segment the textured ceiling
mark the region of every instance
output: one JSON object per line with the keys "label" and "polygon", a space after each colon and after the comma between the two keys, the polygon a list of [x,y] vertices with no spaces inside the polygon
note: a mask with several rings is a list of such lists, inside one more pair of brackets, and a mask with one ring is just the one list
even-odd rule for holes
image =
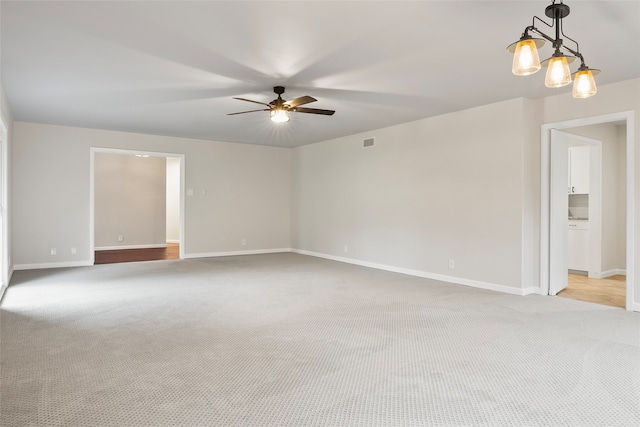
{"label": "textured ceiling", "polygon": [[[511,75],[511,56],[504,48],[518,39],[535,14],[543,18],[548,1],[296,1],[246,1],[144,2],[140,1],[74,2],[1,1],[0,6],[1,32],[0,73],[15,120],[287,147],[298,146],[517,97],[539,98],[559,93],[571,98],[571,87],[546,89],[543,72],[524,78]],[[588,66],[604,70],[598,77],[599,85],[640,77],[640,1],[571,1],[571,13],[564,21],[565,33],[578,41]],[[239,96],[265,102],[274,100],[273,85],[286,86],[285,100],[309,94],[319,100],[307,107],[337,110],[333,117],[293,113],[290,123],[276,125],[269,121],[266,111],[227,117],[227,113],[254,109],[256,105],[232,99]],[[541,50],[541,59],[551,55],[550,46]]]}

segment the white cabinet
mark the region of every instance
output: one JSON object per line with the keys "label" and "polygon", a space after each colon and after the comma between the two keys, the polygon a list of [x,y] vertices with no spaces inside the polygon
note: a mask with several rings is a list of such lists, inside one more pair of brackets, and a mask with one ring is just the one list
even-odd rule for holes
{"label": "white cabinet", "polygon": [[570,220],[568,230],[568,248],[567,269],[572,270],[589,271],[589,225],[588,221],[574,221]]}
{"label": "white cabinet", "polygon": [[568,190],[569,194],[589,194],[589,180],[590,150],[590,146],[569,147],[569,160],[568,175],[569,179],[568,184]]}

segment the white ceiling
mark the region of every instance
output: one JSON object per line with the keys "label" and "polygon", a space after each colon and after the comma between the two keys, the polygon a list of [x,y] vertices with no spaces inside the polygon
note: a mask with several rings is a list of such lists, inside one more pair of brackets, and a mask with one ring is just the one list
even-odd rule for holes
{"label": "white ceiling", "polygon": [[[571,87],[546,89],[543,72],[525,78],[511,75],[511,58],[505,47],[518,39],[535,14],[546,19],[544,9],[552,1],[253,1],[202,1],[10,2],[0,2],[1,34],[0,73],[15,120],[194,138],[289,147],[298,146],[517,97],[539,98],[559,93],[571,98]],[[564,32],[577,41],[589,67],[602,69],[598,85],[640,77],[640,1],[567,1],[572,13],[564,21]],[[239,96],[267,103],[276,97],[271,88],[276,85],[286,86],[285,100],[309,94],[319,100],[307,107],[337,110],[333,117],[294,113],[289,124],[272,124],[266,111],[227,117],[227,113],[255,109],[256,105],[232,99]],[[541,60],[552,53],[548,45],[541,50]],[[597,97],[575,102],[597,102]]]}

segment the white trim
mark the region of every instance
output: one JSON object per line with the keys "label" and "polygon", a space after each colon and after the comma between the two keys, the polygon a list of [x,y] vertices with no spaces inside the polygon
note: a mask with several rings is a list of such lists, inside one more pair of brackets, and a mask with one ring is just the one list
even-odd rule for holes
{"label": "white trim", "polygon": [[35,264],[16,264],[14,267],[15,270],[23,270],[44,269],[57,268],[72,267],[76,267],[93,266],[93,261],[80,261],[76,262],[74,261],[72,262],[43,263]]}
{"label": "white trim", "polygon": [[[10,282],[12,269],[12,258],[11,254],[12,248],[9,247],[9,234],[10,230],[9,223],[9,213],[10,209],[9,204],[9,173],[8,169],[9,165],[8,152],[9,141],[8,126],[8,121],[0,110],[0,132],[2,132],[0,139],[0,148],[2,152],[0,156],[2,163],[0,167],[2,174],[0,178],[2,200],[0,200],[0,207],[2,211],[0,215],[2,219],[1,230],[2,239],[0,252],[2,257],[0,260],[0,283],[6,288]],[[0,297],[1,299],[4,290],[1,291]]]}
{"label": "white trim", "polygon": [[[185,212],[186,198],[185,200],[186,189],[185,154],[180,154],[182,155],[177,156],[180,160],[180,209],[179,228],[180,226],[179,235],[179,258],[184,260],[185,256],[185,243],[186,239],[185,228],[186,216]],[[173,155],[168,157],[174,157]]]}
{"label": "white trim", "polygon": [[640,303],[636,303],[634,299],[635,273],[635,230],[634,226],[635,214],[635,159],[634,155],[635,135],[634,110],[609,114],[554,123],[542,124],[541,129],[541,171],[540,250],[540,286],[542,295],[549,295],[549,257],[550,249],[549,244],[550,220],[549,216],[550,212],[550,129],[562,129],[621,121],[626,121],[626,144],[627,148],[626,159],[627,188],[626,201],[626,265],[627,269],[626,292],[626,310],[639,311]]}
{"label": "white trim", "polygon": [[175,243],[179,244],[180,242],[180,240],[172,239],[167,239],[166,242],[169,243]]}
{"label": "white trim", "polygon": [[90,147],[90,158],[89,187],[90,191],[89,200],[89,208],[90,212],[89,225],[90,230],[89,235],[89,247],[90,261],[92,265],[95,263],[95,204],[95,198],[94,194],[95,190],[95,154],[96,152],[93,147]]}
{"label": "white trim", "polygon": [[540,294],[539,288],[532,287],[523,289],[502,285],[479,281],[438,274],[422,271],[397,267],[353,259],[297,249],[290,250],[295,253],[317,257],[372,268],[424,278],[462,285],[504,293],[522,296],[532,294]]}
{"label": "white trim", "polygon": [[144,245],[130,245],[112,246],[94,247],[96,251],[119,250],[126,249],[142,249],[161,248],[165,248],[168,246],[165,244],[150,244]]}
{"label": "white trim", "polygon": [[161,152],[146,151],[129,149],[120,149],[104,147],[92,147],[90,148],[96,152],[115,154],[130,155],[143,155],[153,157],[164,157],[162,158],[171,157],[177,157],[184,156],[184,154]]}
{"label": "white trim", "polygon": [[626,278],[626,290],[627,294],[626,305],[626,310],[640,311],[640,303],[636,303],[634,294],[635,284],[635,217],[635,183],[636,181],[634,148],[637,141],[635,141],[635,125],[633,112],[629,112],[627,116],[627,150],[626,157],[627,193],[626,202],[627,206],[626,219],[626,233],[627,237],[626,258],[626,267],[627,271]]}
{"label": "white trim", "polygon": [[217,252],[203,253],[185,254],[185,259],[203,258],[218,257],[233,256],[242,255],[249,255],[264,254],[277,253],[292,252],[292,248],[277,248],[275,249],[246,250],[244,251],[235,251]]}
{"label": "white trim", "polygon": [[613,269],[607,271],[591,274],[589,276],[590,278],[601,279],[617,275],[626,275],[626,270],[624,269]]}

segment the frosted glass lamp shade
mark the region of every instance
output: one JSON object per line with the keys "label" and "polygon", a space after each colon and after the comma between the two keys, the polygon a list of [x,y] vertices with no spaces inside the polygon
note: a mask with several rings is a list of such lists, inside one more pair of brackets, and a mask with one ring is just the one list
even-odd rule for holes
{"label": "frosted glass lamp shade", "polygon": [[537,72],[541,67],[535,39],[524,39],[516,43],[512,66],[512,74],[519,76],[526,76]]}
{"label": "frosted glass lamp shade", "polygon": [[550,88],[556,88],[565,86],[571,83],[571,74],[568,63],[567,56],[562,55],[552,57],[548,61],[548,67],[545,80],[545,85]]}
{"label": "frosted glass lamp shade", "polygon": [[271,120],[278,123],[287,122],[290,120],[289,113],[287,110],[279,109],[275,109],[270,111],[271,119]]}
{"label": "frosted glass lamp shade", "polygon": [[596,94],[597,90],[594,75],[598,73],[599,70],[592,70],[587,68],[578,70],[574,75],[573,96],[575,98],[587,98],[592,96]]}

